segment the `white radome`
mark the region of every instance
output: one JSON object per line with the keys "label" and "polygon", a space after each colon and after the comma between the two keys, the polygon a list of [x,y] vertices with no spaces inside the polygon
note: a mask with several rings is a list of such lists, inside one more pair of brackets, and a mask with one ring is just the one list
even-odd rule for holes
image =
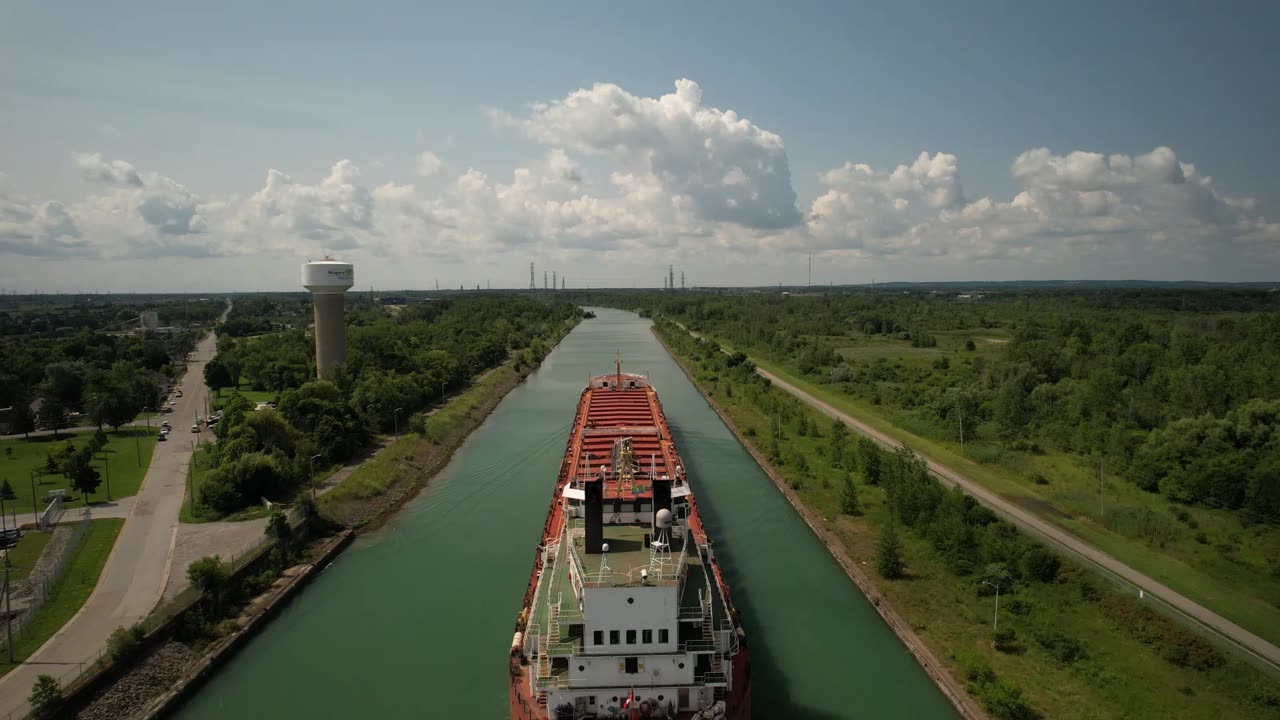
{"label": "white radome", "polygon": [[665,508],[662,508],[657,511],[655,518],[655,523],[658,528],[665,529],[671,527],[671,511]]}
{"label": "white radome", "polygon": [[333,260],[325,260],[309,262],[302,266],[302,285],[312,293],[324,294],[343,293],[354,286],[354,269],[352,264]]}

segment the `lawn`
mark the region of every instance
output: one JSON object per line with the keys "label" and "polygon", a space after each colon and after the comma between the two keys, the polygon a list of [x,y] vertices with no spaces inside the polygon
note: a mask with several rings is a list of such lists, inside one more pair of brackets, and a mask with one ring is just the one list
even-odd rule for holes
{"label": "lawn", "polygon": [[[1098,521],[1098,466],[1083,467],[1077,458],[1053,451],[1040,455],[1005,453],[996,447],[966,445],[966,457],[961,457],[959,443],[925,436],[937,428],[923,426],[917,418],[840,393],[831,387],[813,382],[793,368],[752,355],[758,366],[909,446],[932,460],[952,468],[1092,544],[1116,558],[1226,618],[1275,643],[1280,643],[1280,578],[1270,569],[1273,558],[1280,557],[1280,535],[1272,527],[1260,525],[1245,529],[1231,513],[1196,507],[1181,508],[1209,541],[1197,542],[1192,525],[1173,522],[1168,502],[1158,494],[1144,492],[1131,482],[1113,476],[1105,484],[1108,525]],[[1116,519],[1124,513],[1147,512],[1170,520],[1175,536],[1159,545],[1127,535]],[[995,462],[976,462],[971,458],[988,450]],[[1050,482],[1039,486],[1032,478],[1038,473]]]}
{"label": "lawn", "polygon": [[27,577],[50,538],[50,532],[24,532],[18,544],[8,550],[8,557],[11,564],[10,575],[11,580],[16,581]]}
{"label": "lawn", "polygon": [[[25,660],[71,619],[92,593],[116,539],[124,523],[124,518],[94,519],[59,580],[54,586],[49,597],[21,638],[14,642],[15,659],[19,662]],[[0,660],[0,677],[16,666],[7,663],[5,657]]]}
{"label": "lawn", "polygon": [[[68,444],[77,449],[86,445],[92,436],[91,431],[78,433],[0,440],[0,456],[3,462],[0,471],[0,479],[7,479],[16,494],[20,522],[31,522],[33,482],[32,472],[37,471],[34,480],[34,492],[41,501],[38,508],[43,511],[44,499],[50,489],[67,489],[69,500],[63,504],[68,508],[83,507],[84,499],[79,493],[72,491],[68,480],[59,473],[47,473],[45,469],[48,456],[54,456],[55,461]],[[135,495],[151,461],[158,429],[144,426],[126,426],[117,431],[107,431],[108,443],[95,459],[94,464],[104,481],[91,497],[91,501],[106,501],[108,478],[112,499]]]}
{"label": "lawn", "polygon": [[[1277,694],[1275,682],[1238,660],[1228,658],[1223,666],[1206,671],[1175,666],[1099,611],[1097,604],[1083,600],[1085,585],[1105,586],[1098,577],[1067,562],[1056,583],[1019,583],[1014,591],[1001,597],[999,627],[1015,631],[1018,649],[1010,653],[997,652],[991,645],[994,598],[979,596],[975,576],[959,577],[948,569],[927,540],[914,530],[900,529],[908,568],[907,579],[887,582],[873,573],[879,531],[890,521],[882,488],[859,484],[858,493],[863,516],[853,517],[841,515],[839,494],[844,472],[831,469],[826,460],[829,438],[800,437],[791,424],[781,445],[787,459],[799,454],[811,459],[805,471],[790,460],[777,469],[809,509],[817,513],[840,539],[848,556],[872,574],[872,582],[961,683],[970,667],[988,665],[1000,679],[1017,683],[1043,717],[1080,719],[1102,717],[1160,718],[1274,717],[1274,711],[1265,704]],[[770,427],[771,417],[764,414],[739,389],[727,394],[723,375],[719,383],[700,381],[748,438]],[[1032,637],[1053,628],[1082,643],[1083,656],[1073,662],[1056,661]],[[804,404],[799,408],[826,436],[832,421]]]}
{"label": "lawn", "polygon": [[211,409],[216,410],[222,407],[233,394],[239,394],[251,403],[255,404],[259,402],[277,402],[279,398],[279,393],[275,391],[259,390],[253,390],[251,381],[242,377],[238,387],[234,389],[226,388],[219,391],[211,400]]}

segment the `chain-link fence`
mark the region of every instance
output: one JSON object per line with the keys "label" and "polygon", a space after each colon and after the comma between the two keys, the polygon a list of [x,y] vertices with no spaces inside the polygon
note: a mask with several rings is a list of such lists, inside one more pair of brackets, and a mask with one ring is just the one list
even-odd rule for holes
{"label": "chain-link fence", "polygon": [[[0,654],[7,653],[11,635],[13,643],[17,643],[25,638],[38,611],[42,608],[53,588],[66,571],[68,563],[88,529],[91,520],[89,508],[85,508],[82,517],[71,526],[71,535],[47,570],[38,577],[29,576],[27,581],[31,584],[29,604],[9,621],[9,631],[0,636]],[[11,582],[9,587],[4,589],[10,594],[13,590]],[[12,601],[12,597],[2,598]]]}

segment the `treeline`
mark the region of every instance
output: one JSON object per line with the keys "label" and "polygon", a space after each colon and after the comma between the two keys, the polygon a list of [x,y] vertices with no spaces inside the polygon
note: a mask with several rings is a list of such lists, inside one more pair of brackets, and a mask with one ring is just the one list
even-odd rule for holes
{"label": "treeline", "polygon": [[[1242,517],[1280,521],[1280,403],[1280,295],[1259,290],[1118,290],[1114,291],[1030,291],[972,296],[949,293],[840,293],[783,297],[777,294],[707,295],[688,293],[614,295],[596,300],[674,318],[688,327],[718,337],[746,351],[788,365],[816,381],[914,419],[912,430],[954,441],[962,416],[967,443],[991,442],[1011,451],[1037,452],[1041,447],[1106,458],[1119,467],[1130,468],[1135,483],[1180,502],[1244,510]],[[933,348],[943,332],[964,340],[925,357],[892,360],[856,352],[871,342],[901,341],[902,347]],[[975,353],[975,339],[985,351]]]}
{"label": "treeline", "polygon": [[75,335],[53,339],[0,339],[0,407],[13,407],[14,432],[28,432],[37,428],[54,429],[66,427],[69,415],[83,412],[90,424],[117,427],[130,421],[144,409],[155,409],[160,399],[161,385],[180,373],[185,356],[199,339],[199,331],[161,337],[154,335],[112,335],[84,331]]}
{"label": "treeline", "polygon": [[40,295],[36,296],[4,296],[0,301],[0,337],[23,336],[27,339],[108,330],[132,329],[139,327],[139,316],[146,311],[156,311],[160,326],[186,327],[188,323],[212,324],[224,309],[226,303],[216,298],[187,298],[179,296],[63,295]]}
{"label": "treeline", "polygon": [[330,379],[316,380],[311,340],[300,330],[289,330],[262,337],[246,338],[220,337],[218,357],[206,365],[206,380],[214,390],[239,386],[243,379],[256,389],[278,392],[278,408],[258,410],[240,394],[234,392],[225,404],[216,429],[217,441],[207,453],[211,469],[198,489],[198,501],[208,509],[223,514],[266,499],[287,499],[310,477],[313,469],[348,459],[369,445],[374,434],[420,423],[418,413],[445,396],[450,389],[468,385],[475,376],[514,357],[517,364],[537,363],[581,311],[572,303],[507,296],[436,301],[406,308],[394,315],[374,306],[348,314],[346,363]]}

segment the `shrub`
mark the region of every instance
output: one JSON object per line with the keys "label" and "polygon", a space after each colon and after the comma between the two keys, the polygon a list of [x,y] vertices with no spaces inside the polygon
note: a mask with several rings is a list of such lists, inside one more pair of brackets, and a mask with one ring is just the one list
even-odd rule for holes
{"label": "shrub", "polygon": [[1015,598],[1005,603],[1004,607],[1006,611],[1014,615],[1025,617],[1031,613],[1032,609],[1032,605],[1028,602],[1020,598]]}
{"label": "shrub", "polygon": [[1059,662],[1068,664],[1084,658],[1085,652],[1083,645],[1078,641],[1065,635],[1059,630],[1052,628],[1045,628],[1036,633],[1035,640],[1049,655]]}
{"label": "shrub", "polygon": [[60,687],[54,678],[46,674],[40,674],[33,685],[29,700],[33,713],[37,716],[44,716],[60,705],[63,699]]}
{"label": "shrub", "polygon": [[120,661],[131,657],[137,653],[140,647],[140,642],[144,636],[144,632],[140,625],[135,625],[128,630],[122,626],[116,628],[110,635],[108,639],[108,651],[113,660]]}
{"label": "shrub", "polygon": [[999,680],[993,683],[986,684],[980,693],[983,704],[992,715],[1003,720],[1030,720],[1040,717],[1038,713],[1027,704],[1020,687],[1008,680]]}
{"label": "shrub", "polygon": [[1028,576],[1044,583],[1055,582],[1061,565],[1059,558],[1051,551],[1041,546],[1036,546],[1026,553],[1023,558],[1024,568]]}
{"label": "shrub", "polygon": [[1005,628],[995,632],[993,636],[993,645],[997,651],[1008,653],[1012,653],[1018,651],[1020,647],[1017,642],[1016,632],[1011,628]]}
{"label": "shrub", "polygon": [[1047,477],[1040,473],[1033,473],[1031,477],[1032,481],[1037,485],[1048,485],[1049,481]]}

